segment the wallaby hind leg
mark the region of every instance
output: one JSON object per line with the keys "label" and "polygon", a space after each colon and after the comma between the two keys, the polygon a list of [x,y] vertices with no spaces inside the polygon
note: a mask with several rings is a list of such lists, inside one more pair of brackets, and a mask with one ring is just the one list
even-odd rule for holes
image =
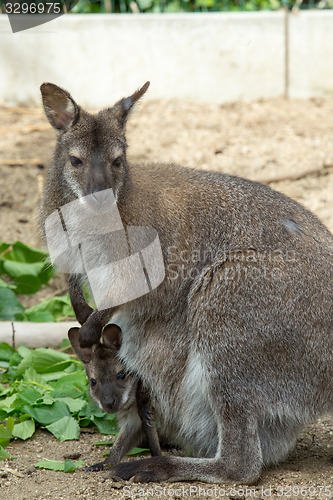
{"label": "wallaby hind leg", "polygon": [[146,390],[142,387],[141,381],[139,379],[136,395],[136,399],[138,414],[142,422],[142,426],[145,433],[152,456],[160,456],[161,452],[158,433],[156,427],[150,403],[150,399],[149,395]]}
{"label": "wallaby hind leg", "polygon": [[[262,461],[260,442],[255,419],[243,412],[241,408],[235,407],[230,410],[226,410],[220,416],[218,424],[219,433],[218,451],[215,458],[155,457],[148,459],[118,464],[109,471],[105,477],[116,478],[141,482],[182,481],[196,480],[205,482],[218,483],[229,481],[247,484],[253,484],[258,480],[261,471]],[[221,409],[224,402],[216,402]]]}
{"label": "wallaby hind leg", "polygon": [[297,437],[302,425],[295,421],[291,420],[282,421],[278,416],[274,419],[270,416],[263,424],[259,425],[259,433],[263,457],[263,462],[265,466],[278,463],[285,459],[289,452],[295,445]]}

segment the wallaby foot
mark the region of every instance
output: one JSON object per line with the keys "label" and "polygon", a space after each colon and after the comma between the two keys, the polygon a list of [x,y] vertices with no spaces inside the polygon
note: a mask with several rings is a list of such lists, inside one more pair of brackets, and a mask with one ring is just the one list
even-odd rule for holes
{"label": "wallaby foot", "polygon": [[105,478],[129,480],[132,482],[159,482],[192,481],[194,480],[213,483],[230,482],[234,482],[251,485],[257,483],[260,477],[260,470],[234,473],[228,472],[224,464],[218,459],[209,459],[174,457],[154,457],[125,463],[121,463],[113,467],[103,476]]}
{"label": "wallaby foot", "polygon": [[102,461],[104,462],[101,462],[94,464],[90,466],[85,469],[85,472],[89,472],[104,471],[105,469],[105,467],[106,461]]}

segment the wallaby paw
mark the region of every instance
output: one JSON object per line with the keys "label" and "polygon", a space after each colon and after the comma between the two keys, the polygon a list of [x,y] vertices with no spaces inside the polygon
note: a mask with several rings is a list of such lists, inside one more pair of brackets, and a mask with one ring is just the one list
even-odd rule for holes
{"label": "wallaby paw", "polygon": [[89,472],[104,471],[105,469],[105,462],[99,462],[101,463],[97,463],[90,466],[85,469],[85,472]]}
{"label": "wallaby paw", "polygon": [[81,306],[79,310],[74,312],[76,312],[76,317],[78,322],[82,325],[87,321],[89,317],[94,311],[88,304],[84,304],[86,305]]}

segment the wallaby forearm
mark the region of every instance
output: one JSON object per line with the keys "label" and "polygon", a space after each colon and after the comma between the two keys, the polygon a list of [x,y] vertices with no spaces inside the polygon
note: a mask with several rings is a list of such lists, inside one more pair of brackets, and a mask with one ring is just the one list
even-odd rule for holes
{"label": "wallaby forearm", "polygon": [[67,280],[70,297],[71,303],[76,317],[79,323],[83,325],[91,314],[93,313],[93,309],[89,306],[84,295],[84,294],[80,278],[77,274],[72,274],[67,276]]}
{"label": "wallaby forearm", "polygon": [[80,340],[82,347],[89,347],[98,342],[104,327],[108,322],[115,310],[115,308],[105,309],[104,310],[92,309],[88,304],[84,295],[83,289],[80,276],[74,274],[72,275],[68,275],[67,279],[71,303],[76,317],[78,321],[82,326],[80,333]]}

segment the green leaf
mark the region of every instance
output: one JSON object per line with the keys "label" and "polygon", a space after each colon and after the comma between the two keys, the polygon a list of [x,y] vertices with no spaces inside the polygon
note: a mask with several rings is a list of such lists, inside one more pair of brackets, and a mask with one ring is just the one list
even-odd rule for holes
{"label": "green leaf", "polygon": [[0,343],[0,360],[9,362],[12,356],[15,352],[15,350],[9,344],[5,343]]}
{"label": "green leaf", "polygon": [[66,404],[59,401],[57,401],[50,405],[42,404],[30,406],[26,405],[23,407],[23,411],[28,414],[38,422],[43,425],[47,425],[52,424],[61,420],[65,416],[70,416],[70,413]]}
{"label": "green leaf", "polygon": [[34,434],[35,430],[35,421],[30,419],[20,423],[14,425],[13,431],[12,432],[13,436],[17,437],[23,440],[25,440],[29,438]]}
{"label": "green leaf", "polygon": [[12,394],[14,395],[8,396],[0,401],[0,408],[5,409],[12,409],[15,407],[14,403],[15,403],[18,397],[18,395],[16,394]]}
{"label": "green leaf", "polygon": [[22,360],[17,369],[17,374],[20,375],[24,373],[29,367],[33,366],[37,373],[46,373],[51,372],[60,371],[64,369],[71,364],[71,360],[69,355],[52,349],[43,348],[39,348],[32,351]]}
{"label": "green leaf", "polygon": [[12,434],[14,427],[14,419],[12,417],[8,417],[7,422],[7,427],[8,431]]}
{"label": "green leaf", "polygon": [[24,312],[24,308],[17,298],[14,292],[10,288],[6,288],[0,287],[0,320],[8,320],[6,321],[15,320],[23,320],[25,316]]}
{"label": "green leaf", "polygon": [[32,350],[23,345],[20,345],[17,350],[19,354],[22,358],[24,358],[30,355],[31,351]]}
{"label": "green leaf", "polygon": [[75,317],[75,315],[71,305],[70,299],[68,294],[60,297],[54,297],[44,301],[37,305],[27,309],[25,311],[28,321],[42,322],[47,321],[55,321],[59,318]]}
{"label": "green leaf", "polygon": [[13,282],[13,287],[17,293],[33,293],[39,290],[42,284],[46,284],[54,273],[54,271],[46,260],[47,256],[46,253],[28,246],[20,242],[13,243],[15,244],[4,243],[0,244],[0,273],[8,276]]}
{"label": "green leaf", "polygon": [[19,398],[24,404],[33,405],[37,400],[41,399],[42,396],[40,391],[35,389],[34,387],[26,387],[26,388],[19,392]]}
{"label": "green leaf", "polygon": [[79,467],[85,464],[84,463],[83,461],[77,461],[73,462],[69,459],[65,459],[65,462],[48,460],[42,461],[37,462],[35,465],[36,468],[40,468],[57,471],[69,472],[73,472]]}
{"label": "green leaf", "polygon": [[112,441],[101,441],[93,443],[96,446],[110,446],[114,444],[114,440]]}
{"label": "green leaf", "polygon": [[11,458],[10,452],[9,454],[0,444],[0,460],[5,460]]}
{"label": "green leaf", "polygon": [[114,415],[111,415],[107,414],[103,417],[93,417],[92,419],[95,424],[97,427],[100,433],[105,434],[114,434],[118,432],[118,428],[116,418]]}
{"label": "green leaf", "polygon": [[61,398],[57,398],[57,401],[61,401],[67,404],[68,407],[71,413],[75,413],[78,412],[84,408],[87,404],[87,402],[82,400],[83,399],[76,399],[69,397],[65,397]]}
{"label": "green leaf", "polygon": [[67,396],[75,398],[81,396],[87,392],[87,380],[85,372],[82,370],[76,372],[64,375],[54,382],[54,381],[50,382],[50,386],[54,389],[54,397],[63,397]]}
{"label": "green leaf", "polygon": [[58,461],[44,460],[46,461],[41,461],[37,462],[34,466],[37,468],[41,468],[51,470],[60,471],[64,471],[64,462]]}
{"label": "green leaf", "polygon": [[12,424],[5,426],[4,424],[0,424],[0,446],[5,447],[8,445],[12,437],[12,433],[10,429],[11,425]]}
{"label": "green leaf", "polygon": [[80,432],[80,428],[77,422],[72,416],[66,416],[50,425],[45,427],[60,441],[78,439]]}
{"label": "green leaf", "polygon": [[66,473],[70,472],[74,472],[77,468],[85,464],[84,463],[83,461],[78,461],[74,462],[69,459],[66,458],[64,464],[64,472]]}
{"label": "green leaf", "polygon": [[149,452],[149,449],[145,448],[139,448],[135,447],[134,449],[133,447],[131,451],[127,453],[128,456],[132,456],[140,454]]}

